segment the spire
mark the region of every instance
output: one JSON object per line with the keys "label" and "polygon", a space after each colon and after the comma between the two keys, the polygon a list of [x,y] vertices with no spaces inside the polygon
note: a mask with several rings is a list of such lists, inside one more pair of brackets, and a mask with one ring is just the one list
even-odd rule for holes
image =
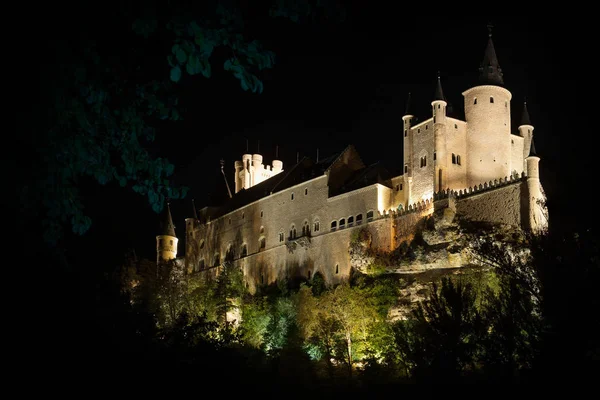
{"label": "spire", "polygon": [[192,215],[195,220],[199,220],[198,219],[195,203],[194,199],[192,199],[193,213]]}
{"label": "spire", "polygon": [[164,213],[163,218],[161,229],[161,234],[176,237],[175,233],[175,229],[172,218],[170,210],[170,206],[168,202],[167,203],[167,207]]}
{"label": "spire", "polygon": [[492,25],[488,23],[488,42],[484,57],[479,69],[480,73],[479,78],[480,83],[483,84],[502,86],[504,85],[502,69],[499,65],[492,39]]}
{"label": "spire", "polygon": [[413,115],[412,109],[411,98],[411,94],[409,91],[408,96],[406,103],[405,111],[404,115]]}
{"label": "spire", "polygon": [[438,71],[436,88],[434,97],[434,101],[440,100],[445,101],[445,100],[441,84],[440,73],[439,71]]}
{"label": "spire", "polygon": [[536,153],[533,137],[533,135],[532,134],[530,149],[529,156],[533,156],[538,157],[537,152]]}
{"label": "spire", "polygon": [[525,100],[524,102],[524,106],[521,121],[521,125],[531,125],[531,123],[527,107],[526,102]]}

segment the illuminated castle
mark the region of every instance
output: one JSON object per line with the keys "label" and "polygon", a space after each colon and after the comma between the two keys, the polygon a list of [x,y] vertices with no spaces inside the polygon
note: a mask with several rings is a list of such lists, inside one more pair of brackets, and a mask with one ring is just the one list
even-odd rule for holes
{"label": "illuminated castle", "polygon": [[[366,166],[352,144],[339,153],[317,161],[305,157],[286,170],[280,160],[274,160],[271,166],[264,166],[261,154],[244,154],[241,161],[235,161],[235,194],[220,207],[204,207],[186,219],[185,258],[180,259],[189,272],[213,270],[227,260],[242,268],[249,287],[253,290],[260,284],[269,284],[284,277],[310,277],[319,271],[330,284],[348,277],[352,266],[349,251],[352,234],[365,226],[371,234],[373,247],[386,251],[394,250],[414,226],[414,220],[447,207],[463,218],[501,223],[535,231],[547,228],[547,212],[538,169],[539,158],[535,150],[532,125],[525,104],[522,111],[518,132],[511,133],[511,93],[506,89],[490,33],[479,75],[479,84],[463,92],[465,120],[449,117],[439,75],[431,105],[431,116],[417,124],[411,111],[410,96],[403,118],[403,175],[393,176],[379,163]],[[170,213],[167,207],[165,229],[157,238],[158,261],[176,258],[177,242]]]}

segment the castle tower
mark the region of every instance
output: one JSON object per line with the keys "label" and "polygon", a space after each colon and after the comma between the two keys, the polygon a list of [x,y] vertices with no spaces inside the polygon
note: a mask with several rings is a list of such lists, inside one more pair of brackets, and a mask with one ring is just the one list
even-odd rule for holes
{"label": "castle tower", "polygon": [[447,178],[448,160],[446,148],[446,113],[447,103],[444,98],[439,71],[438,74],[436,88],[433,101],[431,102],[432,108],[434,136],[434,154],[433,158],[435,167],[434,174],[434,192],[438,192],[448,186],[446,182]]}
{"label": "castle tower", "polygon": [[503,74],[498,62],[491,35],[491,26],[489,26],[488,44],[480,67],[479,84],[463,92],[467,127],[467,185],[471,186],[510,175],[511,168],[510,107],[511,93],[504,87]]}
{"label": "castle tower", "polygon": [[521,122],[518,128],[520,136],[524,138],[523,149],[523,159],[524,161],[523,170],[527,171],[527,164],[526,160],[528,155],[530,154],[530,150],[532,141],[533,130],[534,128],[531,124],[529,114],[527,108],[526,102],[524,102],[524,106],[522,115]]}
{"label": "castle tower", "polygon": [[176,258],[177,252],[177,244],[178,240],[175,234],[175,228],[172,220],[169,203],[167,203],[166,209],[163,215],[161,230],[160,229],[161,234],[156,236],[157,246],[157,265],[162,262],[171,260]]}
{"label": "castle tower", "polygon": [[406,105],[405,112],[402,118],[403,122],[403,136],[404,138],[403,143],[404,163],[403,168],[404,180],[406,188],[406,193],[405,197],[406,201],[405,207],[412,203],[410,198],[412,181],[413,165],[413,136],[411,132],[411,126],[414,116],[412,112],[411,95],[409,91]]}
{"label": "castle tower", "polygon": [[527,171],[528,212],[528,228],[534,232],[538,232],[547,227],[547,218],[545,205],[543,204],[544,198],[539,177],[539,163],[540,159],[536,152],[534,144],[533,137],[531,137],[531,142],[529,154],[526,159]]}
{"label": "castle tower", "polygon": [[248,189],[255,185],[260,183],[283,171],[283,162],[280,160],[273,160],[271,165],[264,166],[263,161],[263,156],[260,154],[244,154],[242,157],[242,161],[235,161],[235,193],[237,193],[243,189]]}

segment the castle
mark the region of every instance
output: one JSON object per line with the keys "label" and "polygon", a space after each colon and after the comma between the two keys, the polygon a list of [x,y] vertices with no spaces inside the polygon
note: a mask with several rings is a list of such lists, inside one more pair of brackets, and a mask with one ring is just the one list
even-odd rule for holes
{"label": "castle", "polygon": [[525,103],[517,133],[511,133],[511,92],[504,87],[503,74],[498,61],[490,33],[482,64],[479,69],[479,84],[463,91],[465,120],[449,117],[439,75],[431,108],[431,117],[418,123],[411,112],[410,97],[402,119],[403,155],[403,174],[394,177],[379,163],[365,166],[354,146],[350,145],[340,152],[320,160],[305,157],[286,170],[281,160],[274,160],[271,165],[264,165],[261,154],[244,154],[241,161],[235,161],[235,194],[219,207],[193,208],[193,215],[186,219],[185,257],[177,259],[177,239],[168,206],[162,232],[156,237],[158,262],[175,259],[184,264],[187,272],[215,271],[227,260],[243,269],[247,286],[252,290],[282,278],[303,277],[309,279],[319,271],[328,283],[337,283],[349,276],[351,268],[349,247],[353,232],[364,227],[368,228],[375,248],[385,251],[394,250],[414,226],[414,221],[439,209],[449,208],[462,217],[474,220],[496,222],[534,231],[544,230],[548,224],[538,166],[540,159],[535,150],[532,126]]}

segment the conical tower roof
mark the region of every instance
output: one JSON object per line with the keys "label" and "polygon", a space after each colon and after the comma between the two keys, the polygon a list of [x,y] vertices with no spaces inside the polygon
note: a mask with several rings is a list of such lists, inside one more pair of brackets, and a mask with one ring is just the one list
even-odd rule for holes
{"label": "conical tower roof", "polygon": [[434,101],[439,101],[437,100],[445,101],[445,100],[442,88],[440,74],[438,70],[436,87],[434,97]]}
{"label": "conical tower roof", "polygon": [[530,119],[526,103],[526,100],[524,103],[524,106],[522,114],[521,123],[520,125],[532,125]]}
{"label": "conical tower roof", "polygon": [[162,235],[166,235],[176,237],[175,233],[175,229],[172,218],[170,210],[170,206],[167,202],[167,206],[163,214],[161,225],[160,234]]}
{"label": "conical tower roof", "polygon": [[406,104],[404,115],[414,115],[413,112],[413,108],[411,98],[411,92],[409,92],[408,95],[407,99]]}
{"label": "conical tower roof", "polygon": [[529,156],[533,156],[538,157],[535,147],[534,142],[533,135],[531,139],[531,140]]}
{"label": "conical tower roof", "polygon": [[502,69],[499,65],[492,39],[492,32],[491,34],[492,25],[488,25],[488,41],[483,60],[480,66],[479,83],[485,85],[495,85],[502,86],[504,85]]}

